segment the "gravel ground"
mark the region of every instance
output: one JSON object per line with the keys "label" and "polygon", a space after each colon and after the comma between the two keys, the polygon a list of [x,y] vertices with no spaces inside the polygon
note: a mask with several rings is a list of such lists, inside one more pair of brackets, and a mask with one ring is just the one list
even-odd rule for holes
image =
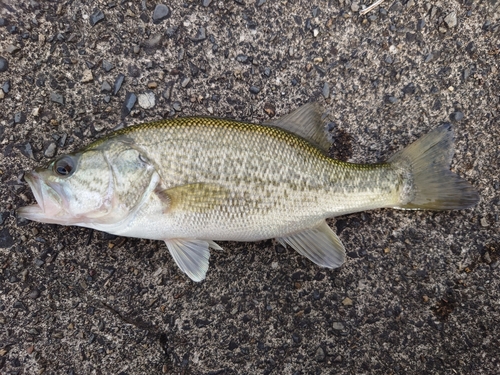
{"label": "gravel ground", "polygon": [[[358,14],[369,1],[235,0],[172,0],[164,5],[149,1],[0,1],[0,199],[0,374],[500,374],[499,187],[500,148],[499,103],[500,6],[498,0],[388,1],[365,15]],[[22,174],[60,154],[73,151],[119,127],[173,116],[208,115],[260,122],[285,114],[310,100],[318,100],[330,113],[333,140],[332,157],[359,162],[379,162],[443,122],[453,122],[458,137],[452,169],[476,186],[482,198],[477,208],[454,212],[370,211],[331,220],[348,251],[349,261],[338,270],[322,270],[293,251],[270,241],[255,243],[221,243],[225,250],[213,253],[206,281],[194,284],[178,270],[162,242],[117,237],[80,228],[33,223],[17,218],[16,209],[34,202]]]}

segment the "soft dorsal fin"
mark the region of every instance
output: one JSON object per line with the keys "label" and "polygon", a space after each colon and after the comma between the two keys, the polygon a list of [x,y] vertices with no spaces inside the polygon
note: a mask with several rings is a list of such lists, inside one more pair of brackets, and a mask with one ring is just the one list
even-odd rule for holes
{"label": "soft dorsal fin", "polygon": [[275,126],[293,133],[307,140],[314,145],[327,153],[331,145],[324,127],[324,122],[322,118],[323,113],[323,109],[317,102],[313,102],[303,105],[289,114],[274,120],[266,122],[265,125],[270,125]]}

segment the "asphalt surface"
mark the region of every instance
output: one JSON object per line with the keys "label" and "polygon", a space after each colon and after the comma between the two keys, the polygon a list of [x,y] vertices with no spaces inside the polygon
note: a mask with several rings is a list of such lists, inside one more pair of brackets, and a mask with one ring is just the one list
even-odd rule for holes
{"label": "asphalt surface", "polygon": [[[362,17],[358,12],[367,4],[348,1],[209,1],[168,1],[168,10],[150,1],[0,1],[0,238],[0,374],[500,374],[499,189],[500,146],[499,1],[387,1]],[[260,122],[285,114],[313,99],[329,110],[333,157],[356,162],[379,162],[440,124],[451,121],[458,136],[452,170],[474,184],[482,201],[473,209],[450,212],[376,210],[332,219],[350,259],[338,270],[325,270],[271,240],[257,243],[221,243],[224,251],[213,252],[206,281],[194,284],[178,270],[162,242],[120,238],[86,229],[28,222],[15,216],[18,208],[34,202],[22,174],[57,156],[77,149],[119,127],[173,116],[208,115]]]}

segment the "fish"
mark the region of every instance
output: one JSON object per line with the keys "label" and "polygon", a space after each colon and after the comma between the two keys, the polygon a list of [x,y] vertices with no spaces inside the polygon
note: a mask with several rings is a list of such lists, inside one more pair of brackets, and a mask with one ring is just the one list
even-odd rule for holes
{"label": "fish", "polygon": [[18,217],[40,222],[87,227],[116,235],[164,241],[176,264],[194,282],[205,280],[209,265],[210,249],[222,249],[215,241],[256,241],[275,239],[284,246],[289,246],[321,267],[338,268],[346,261],[345,248],[338,236],[328,225],[326,219],[361,211],[384,208],[432,210],[458,210],[476,206],[480,196],[471,184],[449,170],[454,151],[454,133],[451,124],[441,125],[381,163],[361,164],[335,160],[327,155],[331,144],[325,128],[324,111],[318,103],[311,102],[280,118],[260,124],[210,117],[183,117],[168,119],[122,128],[90,144],[79,151],[57,157],[46,166],[24,175],[37,203],[18,209]]}

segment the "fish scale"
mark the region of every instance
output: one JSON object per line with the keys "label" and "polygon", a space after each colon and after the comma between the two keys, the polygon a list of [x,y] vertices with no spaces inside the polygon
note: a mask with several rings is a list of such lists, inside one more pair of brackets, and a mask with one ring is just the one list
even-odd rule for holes
{"label": "fish scale", "polygon": [[345,260],[345,250],[340,240],[325,222],[326,218],[375,208],[390,207],[405,209],[460,209],[474,206],[480,198],[472,186],[449,170],[453,148],[453,133],[450,125],[441,126],[395,155],[385,163],[371,164],[354,164],[331,159],[327,154],[329,144],[323,127],[322,110],[317,104],[310,103],[279,119],[264,125],[204,117],[175,118],[125,128],[95,142],[79,152],[58,158],[45,169],[39,169],[25,176],[39,204],[19,209],[19,214],[31,220],[69,225],[78,225],[106,231],[118,235],[164,240],[177,265],[194,281],[204,280],[208,268],[209,248],[221,249],[214,241],[253,241],[275,238],[284,245],[288,245],[320,266],[331,268],[339,267]]}

